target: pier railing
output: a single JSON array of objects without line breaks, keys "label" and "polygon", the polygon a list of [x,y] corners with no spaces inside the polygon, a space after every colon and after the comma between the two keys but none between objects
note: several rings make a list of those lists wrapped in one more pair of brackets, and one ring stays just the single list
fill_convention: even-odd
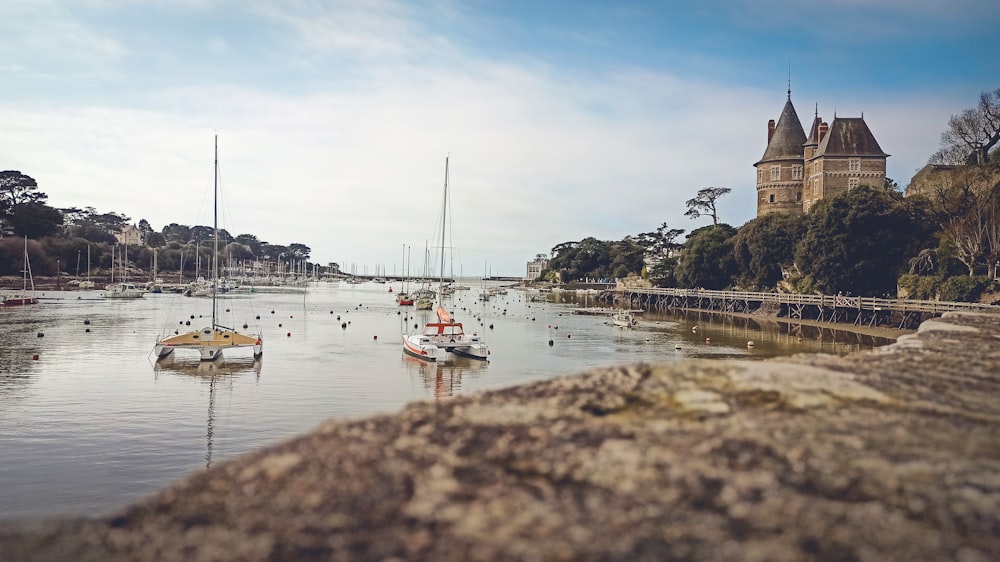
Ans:
[{"label": "pier railing", "polygon": [[876,325],[891,323],[904,327],[917,323],[926,317],[935,316],[951,311],[967,311],[1000,313],[1000,306],[990,304],[838,295],[797,294],[787,293],[665,288],[617,288],[610,290],[617,300],[627,300],[629,304],[661,309],[668,308],[684,308],[710,310],[725,312],[748,312],[766,306],[779,309],[785,317],[794,318],[814,317],[821,321]]}]

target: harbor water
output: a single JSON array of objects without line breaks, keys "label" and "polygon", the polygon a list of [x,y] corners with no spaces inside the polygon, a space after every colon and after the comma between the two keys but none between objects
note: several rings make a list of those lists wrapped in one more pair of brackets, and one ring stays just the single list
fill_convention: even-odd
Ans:
[{"label": "harbor water", "polygon": [[157,335],[202,327],[209,322],[211,299],[152,293],[138,299],[101,299],[97,291],[47,292],[39,305],[0,309],[5,328],[0,334],[0,519],[107,514],[155,492],[193,472],[302,433],[329,419],[355,419],[378,413],[392,413],[410,401],[433,400],[564,376],[598,366],[645,361],[671,361],[690,357],[759,359],[808,352],[844,353],[886,344],[892,340],[812,327],[759,322],[727,316],[643,314],[637,328],[622,329],[611,326],[606,316],[573,314],[577,307],[597,307],[593,295],[559,291],[545,295],[512,289],[485,302],[478,298],[484,284],[473,280],[471,291],[457,291],[447,307],[467,331],[482,334],[491,348],[490,360],[429,365],[403,355],[400,334],[431,320],[431,313],[397,305],[389,284],[313,283],[305,291],[240,293],[220,297],[219,310],[229,310],[237,327],[263,333],[264,357],[256,362],[245,349],[208,364],[181,353],[157,364],[151,353]]}]

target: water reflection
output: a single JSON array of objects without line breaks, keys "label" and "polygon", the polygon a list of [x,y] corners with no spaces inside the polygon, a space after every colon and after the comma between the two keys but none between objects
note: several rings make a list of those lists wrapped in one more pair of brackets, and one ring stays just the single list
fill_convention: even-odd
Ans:
[{"label": "water reflection", "polygon": [[451,361],[439,363],[422,361],[409,355],[403,354],[403,365],[412,379],[419,380],[423,388],[437,399],[449,398],[460,392],[463,377],[479,377],[485,374],[488,362],[464,358],[459,358]]},{"label": "water reflection", "polygon": [[213,446],[215,411],[215,401],[217,386],[223,385],[231,392],[233,388],[233,381],[235,377],[252,372],[259,381],[262,364],[262,358],[219,359],[214,361],[176,361],[172,356],[154,362],[154,378],[158,378],[161,373],[167,373],[184,377],[195,378],[209,386],[209,397],[207,410],[205,467],[210,469],[213,459]]}]

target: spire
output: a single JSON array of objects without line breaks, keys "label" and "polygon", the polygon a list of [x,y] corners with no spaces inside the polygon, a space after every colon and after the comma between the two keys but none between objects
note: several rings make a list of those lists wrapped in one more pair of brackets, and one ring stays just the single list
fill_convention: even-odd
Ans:
[{"label": "spire", "polygon": [[788,67],[788,71],[787,92],[787,100],[790,101],[790,97],[791,87],[790,85],[791,81],[790,74],[791,76],[791,69],[790,60],[789,58]]}]

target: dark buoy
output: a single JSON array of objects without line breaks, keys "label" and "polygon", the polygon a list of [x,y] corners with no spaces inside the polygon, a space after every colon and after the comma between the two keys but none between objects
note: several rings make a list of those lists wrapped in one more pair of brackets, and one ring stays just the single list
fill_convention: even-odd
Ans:
[{"label": "dark buoy", "polygon": [[344,329],[346,329],[347,325],[346,321],[345,323],[344,321],[341,326]]},{"label": "dark buoy", "polygon": [[231,309],[227,308],[226,307],[225,312],[229,313],[231,311],[229,310]]},{"label": "dark buoy", "polygon": [[85,331],[86,333],[90,333],[91,329],[90,331],[90,328],[86,328]]},{"label": "dark buoy", "polygon": [[287,332],[287,337],[291,337],[291,332]]},{"label": "dark buoy", "polygon": [[186,320],[188,321],[185,321],[185,325],[190,326],[190,320]]},{"label": "dark buoy", "polygon": [[40,338],[44,337],[44,333],[40,332],[38,332],[37,335],[38,338]]},{"label": "dark buoy", "polygon": [[415,323],[413,327],[415,328],[413,329],[417,329],[418,328],[418,324]]},{"label": "dark buoy", "polygon": [[293,315],[290,315],[289,318],[292,319],[293,317]]},{"label": "dark buoy", "polygon": [[568,339],[571,338],[571,334],[567,334],[567,337]]},{"label": "dark buoy", "polygon": [[336,320],[339,320],[337,321],[341,320],[341,316],[339,315],[337,315]]},{"label": "dark buoy", "polygon": [[276,312],[273,310],[271,310],[271,314],[273,314]]},{"label": "dark buoy", "polygon": [[492,323],[489,325],[489,329],[493,330],[494,329],[494,325]]},{"label": "dark buoy", "polygon": [[260,320],[260,316],[258,315],[256,315],[256,320]]},{"label": "dark buoy", "polygon": [[551,339],[549,339],[548,342],[548,344],[550,347],[554,345],[554,341]]},{"label": "dark buoy", "polygon": [[279,322],[278,327],[283,327],[282,323],[280,323]]},{"label": "dark buoy", "polygon": [[376,341],[377,341],[378,337],[376,334],[374,337],[373,335],[373,340]]},{"label": "dark buoy", "polygon": [[192,315],[191,314],[190,319],[194,319],[195,317],[196,316]]},{"label": "dark buoy", "polygon": [[90,320],[84,320],[84,325],[90,325]]},{"label": "dark buoy", "polygon": [[37,354],[33,354],[32,359],[36,361],[39,360],[39,354],[35,353]]},{"label": "dark buoy", "polygon": [[248,328],[248,324],[244,323],[243,325],[243,329],[247,329]]}]

